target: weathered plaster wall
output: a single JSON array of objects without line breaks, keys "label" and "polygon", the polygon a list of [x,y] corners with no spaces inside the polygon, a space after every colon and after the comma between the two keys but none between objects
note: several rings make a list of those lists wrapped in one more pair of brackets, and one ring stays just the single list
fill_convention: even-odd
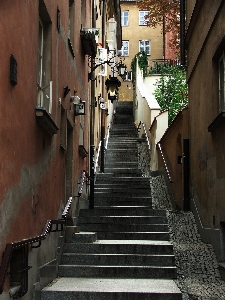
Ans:
[{"label": "weathered plaster wall", "polygon": [[188,73],[189,95],[190,119],[190,159],[191,163],[190,170],[190,187],[191,197],[196,203],[203,226],[211,228],[219,228],[221,222],[225,222],[225,208],[224,203],[225,181],[224,137],[224,121],[211,132],[208,132],[208,127],[219,113],[218,73],[218,57],[214,56],[224,36],[225,27],[224,22],[225,4],[221,1],[214,2],[208,1],[204,1],[202,5],[195,24],[194,29],[188,41]]}]

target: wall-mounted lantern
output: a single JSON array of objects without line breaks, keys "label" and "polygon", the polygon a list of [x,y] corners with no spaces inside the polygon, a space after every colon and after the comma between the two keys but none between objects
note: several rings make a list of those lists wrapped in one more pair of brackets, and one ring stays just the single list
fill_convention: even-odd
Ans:
[{"label": "wall-mounted lantern", "polygon": [[100,109],[105,110],[106,108],[106,104],[104,98],[100,97],[99,100]]},{"label": "wall-mounted lantern", "polygon": [[[122,59],[121,58],[119,62],[115,62],[115,59],[117,56],[111,53],[108,56],[108,60],[107,57],[103,56],[103,59],[99,60],[100,61],[99,63],[94,65],[95,66],[88,66],[92,69],[91,70],[88,74],[88,80],[94,80],[96,79],[92,79],[92,75],[93,71],[97,69],[97,68],[107,64],[110,68],[111,66],[112,77],[118,76],[117,75],[117,71],[122,79],[124,79],[126,75],[126,66],[122,61]],[[104,52],[103,50],[107,50],[103,48],[102,47],[102,51]],[[100,71],[99,75],[101,73]],[[105,76],[104,74],[103,76]],[[105,72],[104,73],[105,75]]]},{"label": "wall-mounted lantern", "polygon": [[121,83],[118,79],[117,77],[110,77],[106,80],[105,84],[107,89],[108,94],[108,98],[112,103],[115,100],[117,100],[118,90],[121,85]]},{"label": "wall-mounted lantern", "polygon": [[71,101],[74,105],[74,112],[75,116],[80,115],[85,115],[85,101],[82,101],[80,97],[78,96],[71,96],[70,99],[70,103]]},{"label": "wall-mounted lantern", "polygon": [[120,61],[117,66],[118,71],[119,73],[119,75],[123,80],[126,76],[126,68],[127,68],[125,64]]}]

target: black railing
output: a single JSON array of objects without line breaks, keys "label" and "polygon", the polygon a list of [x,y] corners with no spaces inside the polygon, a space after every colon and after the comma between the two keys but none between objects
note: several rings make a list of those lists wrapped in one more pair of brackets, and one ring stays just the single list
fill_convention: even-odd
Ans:
[{"label": "black railing", "polygon": [[[63,225],[65,222],[64,218],[61,220],[47,220],[47,221],[41,234],[37,236],[19,241],[14,242],[12,243],[8,243],[6,246],[2,256],[2,263],[0,267],[0,295],[3,291],[3,288],[6,276],[6,275],[11,274],[8,271],[13,253],[15,249],[16,250],[26,248],[27,248],[30,244],[32,248],[37,248],[41,246],[41,241],[45,239],[46,239],[47,235],[51,232],[61,231],[63,229]],[[26,276],[25,271],[26,270],[20,268],[15,271],[22,274],[20,277],[21,285],[20,289],[17,291],[15,297],[19,298],[26,294],[27,292],[28,285],[26,280],[24,280],[24,276]],[[26,251],[26,255],[28,258],[28,251]],[[29,266],[29,268],[27,267],[26,273],[30,268]],[[55,225],[55,227],[53,230],[53,225]]]},{"label": "black railing", "polygon": [[158,143],[157,146],[160,152],[164,165],[166,173],[171,184],[172,182],[173,184],[173,182],[169,169],[165,156],[163,152],[163,151],[162,147],[160,143]]},{"label": "black railing", "polygon": [[[73,201],[73,197],[70,197],[64,209],[62,214],[62,218],[57,220],[47,220],[43,229],[40,235],[31,238],[27,238],[20,241],[16,241],[11,243],[6,244],[6,246],[2,256],[2,262],[0,268],[0,294],[2,294],[5,281],[7,275],[10,275],[10,282],[12,285],[9,291],[10,296],[15,299],[19,298],[23,296],[27,293],[28,289],[28,271],[31,267],[28,264],[28,246],[32,245],[31,248],[38,248],[41,246],[41,242],[46,239],[49,233],[62,231],[70,212],[71,206]],[[83,171],[79,185],[78,192],[78,198],[82,195],[85,179],[91,180],[90,179],[86,171]],[[13,284],[15,280],[12,278],[16,278],[16,285]],[[10,268],[10,272],[8,272],[9,266]]]},{"label": "black railing", "polygon": [[158,59],[154,60],[150,60],[149,63],[148,70],[148,74],[161,74],[165,68],[165,67],[176,66],[176,65],[179,66],[180,64],[179,60],[163,59]]},{"label": "black railing", "polygon": [[143,177],[150,177],[150,153],[151,149],[150,148],[150,144],[146,129],[145,124],[141,121],[140,121],[137,127],[137,129],[139,137],[137,141],[138,141],[138,162],[139,168],[141,171]]}]

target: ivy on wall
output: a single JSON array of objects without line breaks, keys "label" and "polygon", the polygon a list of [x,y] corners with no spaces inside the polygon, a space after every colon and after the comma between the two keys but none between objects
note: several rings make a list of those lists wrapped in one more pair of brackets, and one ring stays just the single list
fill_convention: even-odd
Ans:
[{"label": "ivy on wall", "polygon": [[156,88],[154,92],[155,99],[156,99],[160,107],[161,111],[168,109],[168,120],[169,124],[170,124],[179,111],[183,109],[188,103],[188,87],[186,81],[186,72],[184,68],[178,65],[171,66],[162,66],[160,71],[161,75],[160,79],[156,83]]},{"label": "ivy on wall", "polygon": [[137,78],[136,77],[136,65],[138,59],[138,64],[139,68],[143,71],[143,77],[146,77],[147,75],[148,61],[148,57],[145,51],[139,51],[132,60],[131,64],[132,74],[133,79]]}]

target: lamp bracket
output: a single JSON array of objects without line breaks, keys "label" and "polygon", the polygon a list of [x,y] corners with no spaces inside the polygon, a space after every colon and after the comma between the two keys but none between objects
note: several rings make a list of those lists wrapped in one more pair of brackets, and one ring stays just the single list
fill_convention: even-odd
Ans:
[{"label": "lamp bracket", "polygon": [[111,67],[111,71],[113,72],[113,77],[114,75],[114,71],[115,73],[114,69],[117,68],[117,70],[119,66],[121,66],[123,60],[125,60],[125,58],[120,58],[120,61],[119,62],[115,62],[115,60],[113,60],[117,57],[116,55],[112,55],[108,60],[105,60],[91,67],[90,65],[88,66],[92,69],[91,70],[88,74],[88,81],[93,81],[97,79],[95,78],[96,79],[92,79],[92,73],[99,67],[105,64],[106,64]]}]

